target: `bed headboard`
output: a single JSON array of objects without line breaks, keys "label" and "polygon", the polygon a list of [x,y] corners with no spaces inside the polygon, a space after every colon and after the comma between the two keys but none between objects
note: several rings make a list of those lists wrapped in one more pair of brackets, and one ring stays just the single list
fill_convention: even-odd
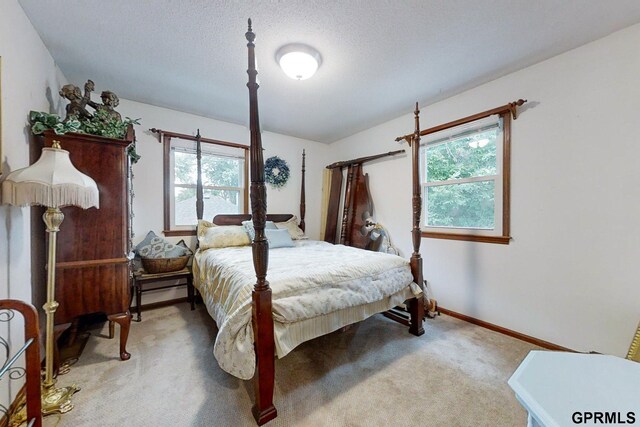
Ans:
[{"label": "bed headboard", "polygon": [[[218,214],[213,219],[213,223],[217,225],[242,225],[242,221],[246,221],[251,219],[251,214]],[[291,219],[294,216],[291,214],[266,214],[266,221],[279,222],[285,222]]]}]

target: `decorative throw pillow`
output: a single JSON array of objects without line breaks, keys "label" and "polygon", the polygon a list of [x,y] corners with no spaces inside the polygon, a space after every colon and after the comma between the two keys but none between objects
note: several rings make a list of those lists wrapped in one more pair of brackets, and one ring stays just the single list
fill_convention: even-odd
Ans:
[{"label": "decorative throw pillow", "polygon": [[202,232],[198,232],[199,249],[204,250],[211,248],[220,248],[238,246],[245,246],[250,244],[251,242],[245,228],[242,226],[228,225],[230,226],[223,226],[203,227]]},{"label": "decorative throw pillow", "polygon": [[286,222],[279,222],[274,224],[280,229],[287,229],[293,240],[298,240],[309,239],[304,233],[298,226],[298,220],[296,216],[294,216]]},{"label": "decorative throw pillow", "polygon": [[217,227],[217,225],[209,221],[200,219],[197,224],[197,233],[196,233],[198,238],[204,234],[208,228]]},{"label": "decorative throw pillow", "polygon": [[183,241],[179,244],[174,244],[157,235],[153,231],[149,231],[144,240],[134,247],[134,251],[138,256],[148,258],[173,258],[187,255],[191,255],[191,251]]},{"label": "decorative throw pillow", "polygon": [[193,255],[193,252],[182,238],[176,245],[177,246],[184,248],[185,252],[185,255],[189,255],[189,256]]},{"label": "decorative throw pillow", "polygon": [[[248,221],[243,221],[242,223],[245,229],[248,234],[251,241],[255,240],[255,231],[252,220],[246,220]],[[270,221],[266,221],[265,226],[265,230],[270,229],[277,229],[277,228],[274,222]]]},{"label": "decorative throw pillow", "polygon": [[294,247],[294,244],[289,233],[287,229],[266,229],[265,233],[269,243],[269,248],[272,249],[286,247]]}]

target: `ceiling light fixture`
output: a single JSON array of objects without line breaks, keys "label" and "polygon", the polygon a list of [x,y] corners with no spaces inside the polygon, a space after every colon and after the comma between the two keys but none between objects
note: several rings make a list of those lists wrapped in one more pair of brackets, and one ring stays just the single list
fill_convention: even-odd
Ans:
[{"label": "ceiling light fixture", "polygon": [[321,57],[318,51],[307,45],[294,43],[286,45],[280,48],[276,53],[276,60],[287,76],[293,79],[300,80],[304,80],[313,76],[319,67],[322,61]]}]

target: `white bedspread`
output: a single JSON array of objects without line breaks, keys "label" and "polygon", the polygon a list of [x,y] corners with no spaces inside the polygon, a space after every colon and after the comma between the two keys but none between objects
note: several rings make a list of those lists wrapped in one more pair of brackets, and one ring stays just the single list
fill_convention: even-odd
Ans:
[{"label": "white bedspread", "polygon": [[[408,261],[398,256],[316,241],[296,241],[293,248],[270,249],[267,278],[272,289],[273,315],[276,327],[323,316],[336,311],[377,302],[395,295],[407,295],[409,286],[417,295],[422,291],[413,283]],[[209,312],[216,322],[219,329],[214,347],[214,354],[221,368],[239,378],[248,379],[253,376],[256,362],[253,346],[253,331],[251,321],[251,292],[256,281],[250,246],[219,249],[210,249],[196,253],[194,264],[194,283],[202,295]],[[290,348],[284,349],[277,345],[278,357],[286,355]]]}]

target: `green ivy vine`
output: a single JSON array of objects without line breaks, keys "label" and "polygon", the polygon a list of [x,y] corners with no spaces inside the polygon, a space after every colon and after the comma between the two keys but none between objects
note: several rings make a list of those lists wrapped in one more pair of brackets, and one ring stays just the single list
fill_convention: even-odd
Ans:
[{"label": "green ivy vine", "polygon": [[[34,135],[42,134],[46,129],[52,129],[56,134],[60,135],[71,132],[89,134],[118,139],[124,139],[129,125],[140,125],[140,119],[132,119],[127,117],[123,120],[119,120],[110,116],[108,112],[103,110],[98,110],[90,119],[80,120],[72,116],[65,122],[57,115],[43,112],[31,111],[30,116],[31,129]],[[132,163],[136,163],[141,157],[136,151],[135,142],[128,147],[128,154],[131,159]]]}]

